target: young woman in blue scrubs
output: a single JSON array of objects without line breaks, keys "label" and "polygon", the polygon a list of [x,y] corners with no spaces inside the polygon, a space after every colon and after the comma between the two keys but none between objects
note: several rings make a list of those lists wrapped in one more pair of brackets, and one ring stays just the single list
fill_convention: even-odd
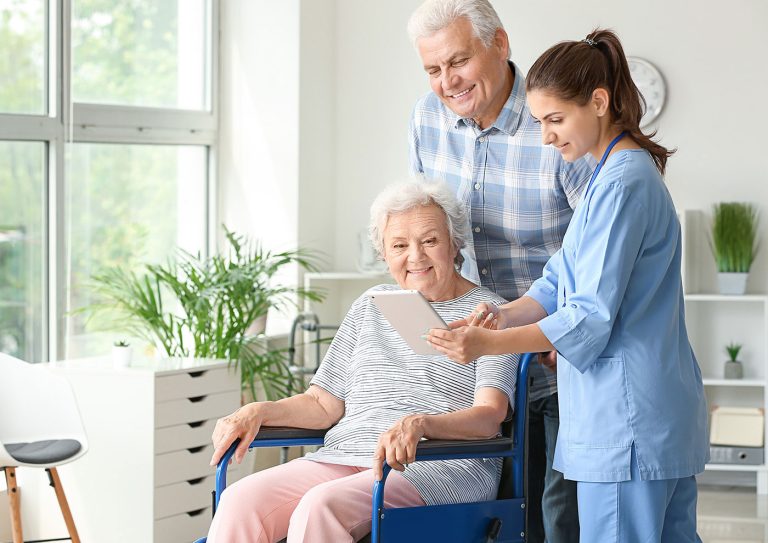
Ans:
[{"label": "young woman in blue scrubs", "polygon": [[543,142],[555,146],[569,162],[589,153],[600,162],[573,216],[560,251],[554,255],[526,295],[499,308],[482,305],[474,315],[451,325],[452,331],[432,330],[426,339],[451,358],[463,364],[484,354],[556,350],[561,423],[553,467],[577,482],[581,542],[631,542],[696,543],[696,474],[702,472],[708,459],[707,414],[701,374],[687,336],[681,278],[680,224],[662,177],[670,152],[641,132],[642,99],[631,78],[621,44],[613,32],[598,29],[581,41],[563,42],[552,47],[538,59],[527,75],[527,94],[531,113],[541,122]]}]

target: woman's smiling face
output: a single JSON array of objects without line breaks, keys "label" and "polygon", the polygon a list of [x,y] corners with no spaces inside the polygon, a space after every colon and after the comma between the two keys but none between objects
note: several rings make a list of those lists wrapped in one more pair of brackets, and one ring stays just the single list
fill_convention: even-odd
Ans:
[{"label": "woman's smiling face", "polygon": [[542,143],[546,145],[552,145],[558,150],[566,161],[572,162],[589,153],[594,155],[599,152],[600,130],[600,116],[594,103],[590,102],[582,106],[573,101],[565,101],[548,92],[541,90],[532,90],[527,95],[527,99],[531,113],[541,125]]},{"label": "woman's smiling face", "polygon": [[458,294],[458,275],[454,266],[454,260],[458,251],[452,245],[444,211],[437,205],[418,206],[402,212],[391,214],[383,231],[384,249],[384,258],[388,265],[390,273],[401,288],[420,291],[428,301],[443,301],[455,298]]}]

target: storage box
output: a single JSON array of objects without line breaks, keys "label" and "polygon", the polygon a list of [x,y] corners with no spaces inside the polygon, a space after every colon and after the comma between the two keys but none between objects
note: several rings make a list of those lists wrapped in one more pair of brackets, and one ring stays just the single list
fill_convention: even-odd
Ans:
[{"label": "storage box", "polygon": [[714,445],[720,445],[742,447],[764,447],[764,414],[762,409],[755,408],[724,407],[720,406],[712,409],[711,420],[710,443]]},{"label": "storage box", "polygon": [[716,464],[730,464],[753,465],[762,465],[764,457],[764,447],[741,447],[719,446],[710,446],[710,462]]}]

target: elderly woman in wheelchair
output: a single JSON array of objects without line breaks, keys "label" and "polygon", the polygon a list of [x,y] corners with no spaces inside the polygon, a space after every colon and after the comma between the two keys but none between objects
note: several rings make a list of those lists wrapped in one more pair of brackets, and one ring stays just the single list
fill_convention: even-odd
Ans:
[{"label": "elderly woman in wheelchair", "polygon": [[[358,540],[371,531],[371,499],[374,480],[380,478],[384,459],[394,470],[389,476],[383,505],[394,508],[491,500],[496,498],[502,460],[475,458],[413,463],[420,439],[482,439],[497,436],[515,393],[517,355],[484,356],[465,366],[450,361],[447,357],[415,354],[389,324],[365,294],[353,303],[307,391],[277,402],[252,402],[218,421],[213,434],[215,450],[211,463],[215,466],[236,439],[241,439],[233,458],[240,463],[261,426],[285,426],[328,430],[322,448],[297,460],[250,475],[223,491],[208,537],[208,543],[275,542],[287,537],[289,542],[338,542]],[[465,318],[481,301],[499,305],[505,300],[463,278],[457,270],[462,260],[460,252],[469,234],[467,220],[460,202],[444,184],[410,182],[392,186],[379,195],[371,209],[370,237],[398,285],[380,285],[373,290],[414,289],[420,291],[446,323]],[[494,322],[477,316],[473,324],[493,328]]]}]

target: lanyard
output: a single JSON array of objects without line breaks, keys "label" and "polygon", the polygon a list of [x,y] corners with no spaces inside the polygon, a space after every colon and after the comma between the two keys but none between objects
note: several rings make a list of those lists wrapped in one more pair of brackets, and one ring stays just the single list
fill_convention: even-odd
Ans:
[{"label": "lanyard", "polygon": [[584,191],[585,195],[590,188],[592,183],[596,178],[614,146],[626,135],[626,131],[623,131],[611,141],[609,145],[605,151],[601,159],[596,167],[590,180],[587,186]]}]

